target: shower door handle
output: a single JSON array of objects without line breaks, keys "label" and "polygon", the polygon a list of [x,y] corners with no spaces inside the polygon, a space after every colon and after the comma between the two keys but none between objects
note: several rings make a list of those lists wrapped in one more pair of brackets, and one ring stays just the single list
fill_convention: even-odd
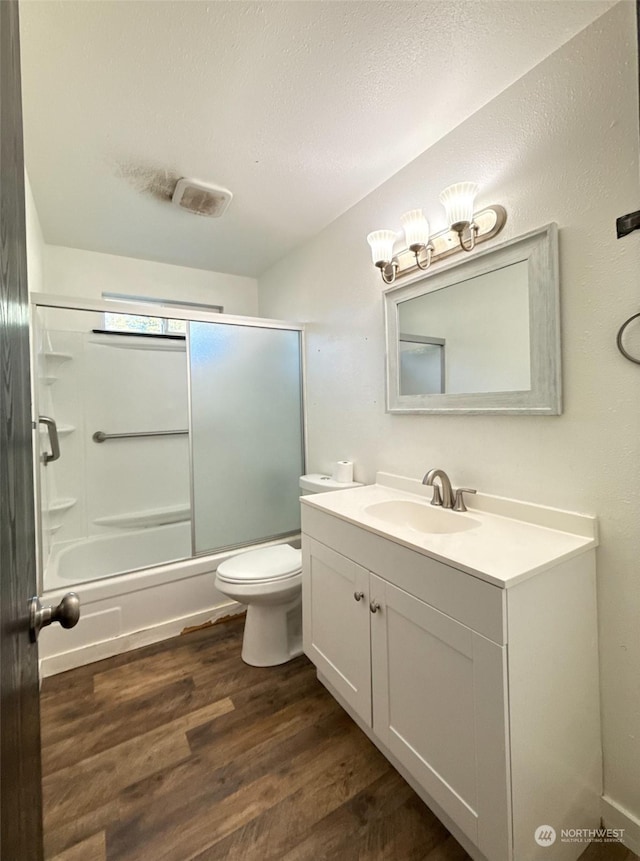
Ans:
[{"label": "shower door handle", "polygon": [[70,592],[65,595],[57,606],[42,607],[40,600],[36,595],[29,600],[29,628],[30,640],[35,643],[42,628],[57,622],[64,628],[69,629],[76,625],[80,617],[80,601],[78,595],[74,592]]},{"label": "shower door handle", "polygon": [[48,434],[51,453],[43,452],[41,458],[45,466],[54,461],[60,458],[60,451],[58,433],[55,420],[49,417],[43,416],[39,416],[38,423],[46,426]]}]

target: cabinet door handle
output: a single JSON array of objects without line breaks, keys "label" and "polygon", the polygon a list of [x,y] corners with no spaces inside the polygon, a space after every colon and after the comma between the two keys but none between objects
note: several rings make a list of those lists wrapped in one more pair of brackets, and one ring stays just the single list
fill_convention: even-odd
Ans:
[{"label": "cabinet door handle", "polygon": [[379,610],[381,609],[381,605],[376,601],[371,601],[370,604],[370,609],[371,613],[375,613]]},{"label": "cabinet door handle", "polygon": [[364,596],[364,592],[359,591],[361,592],[354,592],[354,598],[356,602],[359,602]]}]

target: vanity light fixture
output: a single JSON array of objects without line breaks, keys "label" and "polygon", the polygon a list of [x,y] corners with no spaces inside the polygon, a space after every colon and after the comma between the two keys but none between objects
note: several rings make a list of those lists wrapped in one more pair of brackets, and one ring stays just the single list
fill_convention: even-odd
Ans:
[{"label": "vanity light fixture", "polygon": [[390,284],[395,281],[398,263],[393,254],[393,249],[397,236],[394,230],[378,230],[370,233],[366,238],[371,248],[373,264],[380,269],[382,278],[385,283]]},{"label": "vanity light fixture", "polygon": [[[428,269],[430,265],[434,248],[433,244],[429,240],[429,224],[421,209],[409,211],[403,214],[400,219],[405,236],[408,248],[414,253],[415,258],[415,262],[419,269],[424,270]],[[423,264],[420,259],[421,254],[424,254],[426,258]]]},{"label": "vanity light fixture", "polygon": [[398,236],[394,230],[377,230],[368,235],[367,240],[371,248],[374,265],[379,268],[384,283],[390,285],[399,277],[421,270],[427,270],[433,262],[460,251],[470,252],[480,243],[492,238],[500,232],[506,222],[506,210],[501,205],[495,205],[474,213],[474,201],[479,187],[474,182],[462,182],[448,187],[438,196],[445,209],[449,228],[430,236],[429,224],[421,209],[414,209],[403,214],[400,219],[403,230],[406,247],[394,254],[394,246]]},{"label": "vanity light fixture", "polygon": [[[457,233],[460,246],[463,250],[469,252],[475,247],[478,226],[474,221],[473,208],[478,189],[477,184],[470,182],[462,182],[449,186],[439,194],[439,199],[443,206],[447,215],[447,219],[451,230]],[[470,233],[469,244],[465,244],[463,235],[466,230]]]}]

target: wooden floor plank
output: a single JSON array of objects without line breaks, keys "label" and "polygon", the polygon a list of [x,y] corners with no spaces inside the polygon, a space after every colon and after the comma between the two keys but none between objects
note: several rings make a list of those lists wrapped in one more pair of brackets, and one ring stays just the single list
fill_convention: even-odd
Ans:
[{"label": "wooden floor plank", "polygon": [[69,849],[54,857],[53,861],[106,861],[106,842],[104,830],[82,841]]},{"label": "wooden floor plank", "polygon": [[[233,620],[46,679],[41,700],[45,807],[45,857],[54,861],[325,861],[468,861],[469,856],[318,682],[312,665],[303,656],[281,667],[251,668],[241,661],[242,621]],[[582,861],[640,861],[619,844],[590,846]]]},{"label": "wooden floor plank", "polygon": [[44,828],[44,854],[46,859],[52,859],[77,845],[82,843],[99,831],[103,833],[107,826],[118,819],[119,814],[118,799],[112,799],[111,801],[93,808],[85,814],[78,814],[68,821],[60,822],[56,816]]},{"label": "wooden floor plank", "polygon": [[219,664],[227,655],[233,658],[238,655],[239,647],[237,636],[219,636],[210,644],[199,642],[194,648],[184,644],[175,650],[167,650],[142,658],[136,662],[129,662],[113,669],[107,668],[94,675],[94,696],[96,702],[105,702],[111,704],[137,697],[146,691],[160,689],[167,684],[192,675],[194,671],[204,669],[212,663]]},{"label": "wooden floor plank", "polygon": [[161,809],[167,804],[186,805],[207,792],[212,797],[220,790],[220,794],[229,794],[267,769],[277,768],[281,754],[278,742],[294,736],[294,743],[307,743],[306,737],[299,734],[306,729],[313,735],[311,728],[324,722],[330,715],[339,716],[340,721],[345,721],[337,705],[316,693],[302,699],[297,707],[290,705],[259,723],[257,732],[254,724],[247,724],[245,734],[238,728],[232,735],[226,734],[222,743],[203,749],[185,762],[130,785],[120,795],[121,808],[120,815],[121,822],[150,807]]},{"label": "wooden floor plank", "polygon": [[[195,861],[212,861],[218,856],[230,861],[241,861],[252,856],[266,860],[301,857],[340,857],[333,854],[330,836],[331,829],[323,826],[337,809],[343,814],[335,817],[333,831],[339,834],[339,841],[369,819],[368,812],[375,810],[377,816],[386,804],[394,808],[402,804],[413,792],[397,774],[390,772],[384,759],[365,748],[360,755],[329,769],[315,783],[309,783],[208,850],[196,857]],[[301,848],[303,853],[293,851]]]},{"label": "wooden floor plank", "polygon": [[164,725],[175,718],[207,704],[206,698],[202,697],[199,702],[195,695],[195,686],[189,677],[159,690],[144,694],[133,701],[114,708],[95,708],[67,722],[68,732],[59,734],[54,742],[50,737],[43,742],[42,753],[43,772],[45,776],[88,758],[95,754],[109,749],[130,739]]},{"label": "wooden floor plank", "polygon": [[50,821],[63,823],[114,797],[135,779],[140,779],[170,765],[188,758],[191,753],[186,736],[188,730],[202,723],[208,722],[234,709],[231,700],[227,698],[172,721],[159,728],[135,737],[73,765],[61,769],[43,779],[44,818],[45,828]]},{"label": "wooden floor plank", "polygon": [[353,724],[346,726],[341,716],[332,716],[327,720],[313,725],[278,745],[272,746],[257,762],[251,758],[232,762],[212,774],[208,787],[179,806],[174,806],[169,820],[158,811],[149,809],[131,821],[125,821],[107,832],[107,857],[134,861],[138,844],[143,843],[153,861],[183,861],[208,848],[300,788],[305,782],[316,780],[325,770],[351,755],[358,731]]},{"label": "wooden floor plank", "polygon": [[[282,856],[283,861],[325,861],[359,859],[390,859],[396,857],[405,861],[422,861],[425,851],[443,842],[449,835],[447,830],[417,797],[413,791],[396,772],[386,772],[393,778],[381,787],[371,787],[318,821],[296,845]],[[464,852],[461,858],[468,859]]]}]

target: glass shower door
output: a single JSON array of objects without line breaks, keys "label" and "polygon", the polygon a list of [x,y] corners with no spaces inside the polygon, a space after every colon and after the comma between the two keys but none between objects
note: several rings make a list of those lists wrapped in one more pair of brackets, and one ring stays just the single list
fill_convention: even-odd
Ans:
[{"label": "glass shower door", "polygon": [[188,355],[190,382],[190,414],[194,552],[199,554],[248,544],[296,532],[300,529],[299,477],[304,471],[300,334],[298,330],[218,323],[191,322],[189,326]]}]

